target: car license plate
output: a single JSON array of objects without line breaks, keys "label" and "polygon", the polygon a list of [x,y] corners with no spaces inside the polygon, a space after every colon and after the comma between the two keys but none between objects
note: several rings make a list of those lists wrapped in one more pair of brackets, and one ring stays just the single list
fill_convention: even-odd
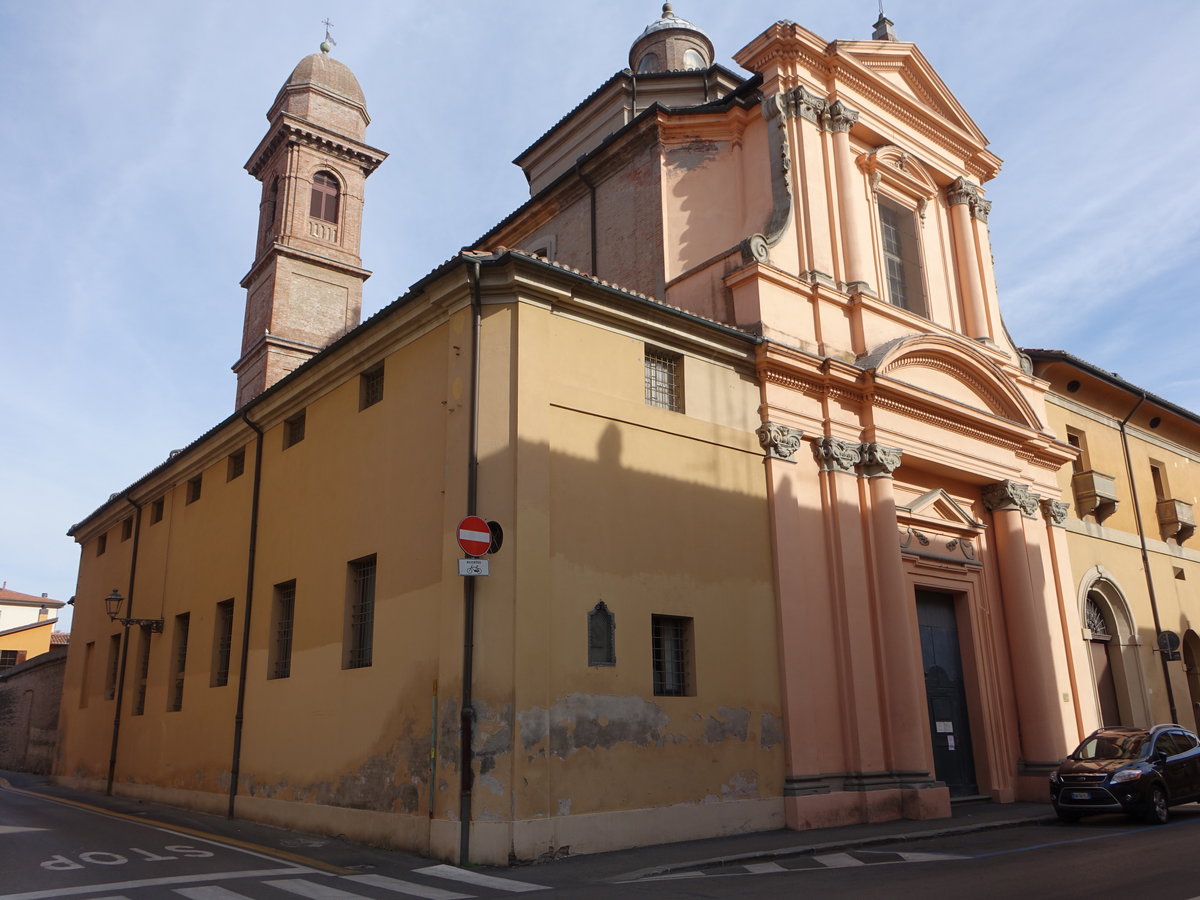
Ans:
[{"label": "car license plate", "polygon": [[1090,792],[1086,791],[1073,791],[1068,793],[1069,799],[1076,800],[1086,800],[1090,798]]}]

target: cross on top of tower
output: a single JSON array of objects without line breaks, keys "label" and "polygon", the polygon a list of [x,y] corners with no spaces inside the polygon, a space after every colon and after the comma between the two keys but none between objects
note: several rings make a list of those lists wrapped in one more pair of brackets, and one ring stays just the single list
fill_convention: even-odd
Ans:
[{"label": "cross on top of tower", "polygon": [[332,46],[336,46],[336,42],[332,37],[329,30],[333,27],[333,23],[327,18],[322,23],[325,27],[325,40],[320,44],[320,49],[323,53],[328,54]]}]

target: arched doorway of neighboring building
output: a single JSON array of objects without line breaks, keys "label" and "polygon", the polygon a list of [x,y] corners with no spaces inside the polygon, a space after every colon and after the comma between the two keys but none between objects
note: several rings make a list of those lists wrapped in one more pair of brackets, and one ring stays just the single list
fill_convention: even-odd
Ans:
[{"label": "arched doorway of neighboring building", "polygon": [[1122,724],[1113,671],[1114,652],[1110,646],[1115,630],[1104,615],[1103,598],[1095,592],[1089,592],[1085,605],[1086,626],[1090,633],[1089,644],[1093,675],[1099,705],[1101,724],[1109,726]]},{"label": "arched doorway of neighboring building", "polygon": [[1146,726],[1150,724],[1145,688],[1137,655],[1138,651],[1136,627],[1123,594],[1112,577],[1100,567],[1095,567],[1082,581],[1081,611],[1101,725]]},{"label": "arched doorway of neighboring building", "polygon": [[[1184,635],[1183,646],[1183,659],[1187,676],[1194,728],[1200,729],[1200,635],[1190,628]],[[1193,727],[1185,722],[1185,727]],[[1181,712],[1181,718],[1186,718]]]}]

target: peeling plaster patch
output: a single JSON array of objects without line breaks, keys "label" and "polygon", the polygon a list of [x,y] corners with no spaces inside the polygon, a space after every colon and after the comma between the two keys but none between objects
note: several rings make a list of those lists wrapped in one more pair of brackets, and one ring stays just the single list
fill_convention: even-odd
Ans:
[{"label": "peeling plaster patch", "polygon": [[513,734],[513,713],[511,705],[505,705],[496,713],[481,703],[476,703],[475,736],[473,754],[478,763],[481,777],[495,769],[497,758],[510,752],[512,748]]},{"label": "peeling plaster patch", "polygon": [[495,796],[503,796],[504,792],[503,785],[495,776],[488,774],[481,774],[479,780],[479,784],[488,788]]},{"label": "peeling plaster patch", "polygon": [[705,726],[704,742],[709,744],[718,743],[732,738],[743,742],[747,740],[750,712],[747,708],[719,707],[717,711],[717,717],[709,716]]},{"label": "peeling plaster patch", "polygon": [[[549,753],[563,760],[579,750],[611,749],[616,744],[628,743],[640,746],[662,746],[667,743],[687,740],[681,736],[673,736],[663,732],[671,719],[661,707],[640,697],[625,697],[576,693],[557,700],[549,711],[539,708],[523,711],[517,717],[521,727],[523,749],[530,754],[545,737],[549,738]],[[548,733],[543,730],[543,722],[548,723]]]},{"label": "peeling plaster patch", "polygon": [[571,812],[572,802],[571,798],[561,798],[558,802],[556,815],[561,816],[568,816]]},{"label": "peeling plaster patch", "polygon": [[760,718],[760,748],[768,750],[784,742],[784,735],[782,723],[780,718],[768,713],[763,713]]},{"label": "peeling plaster patch", "polygon": [[743,770],[734,775],[729,784],[721,786],[722,800],[729,800],[755,798],[759,796],[758,785],[758,777],[756,772],[752,770]]}]

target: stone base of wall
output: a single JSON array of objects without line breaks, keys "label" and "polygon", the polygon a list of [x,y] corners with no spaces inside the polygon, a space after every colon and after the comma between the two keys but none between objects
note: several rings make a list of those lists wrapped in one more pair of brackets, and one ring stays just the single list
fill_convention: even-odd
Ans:
[{"label": "stone base of wall", "polygon": [[897,788],[861,791],[836,791],[784,798],[784,803],[787,827],[796,831],[902,819],[926,819],[945,818],[951,815],[949,790],[945,786],[931,785],[923,788]]},{"label": "stone base of wall", "polygon": [[[785,826],[783,798],[767,798],[708,803],[682,804],[668,807],[563,816],[514,822],[472,822],[470,862],[488,865],[507,865],[514,861],[599,852],[663,843],[777,829]],[[457,863],[460,826],[458,821],[287,801],[238,796],[235,809],[237,818],[309,833],[336,836],[376,846],[402,850]],[[228,807],[228,795],[126,782],[113,785],[115,794],[224,816]],[[106,784],[102,780],[57,775],[54,782],[76,789],[103,793]]]}]

